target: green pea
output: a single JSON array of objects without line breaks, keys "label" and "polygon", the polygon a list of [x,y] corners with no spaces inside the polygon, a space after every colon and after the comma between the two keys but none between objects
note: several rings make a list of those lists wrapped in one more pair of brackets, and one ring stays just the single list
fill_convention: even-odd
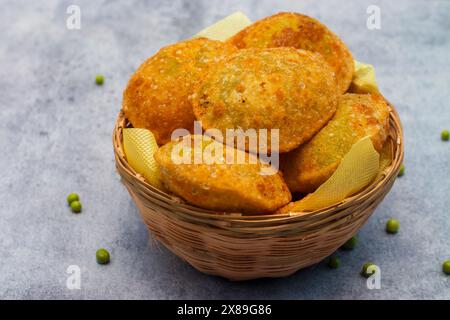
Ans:
[{"label": "green pea", "polygon": [[97,85],[103,85],[104,81],[104,76],[100,74],[96,75],[95,81]]},{"label": "green pea", "polygon": [[389,233],[394,234],[398,232],[400,225],[399,221],[395,219],[389,219],[386,224],[386,232]]},{"label": "green pea", "polygon": [[96,251],[96,260],[98,264],[108,264],[110,261],[110,255],[108,251],[106,249],[102,248]]},{"label": "green pea", "polygon": [[82,206],[80,202],[78,201],[72,201],[70,205],[72,212],[76,213],[80,213],[82,209]]},{"label": "green pea", "polygon": [[444,262],[442,266],[443,272],[446,274],[450,274],[450,260],[448,260]]},{"label": "green pea", "polygon": [[405,172],[405,166],[402,164],[399,171],[398,176],[399,177],[403,176]]},{"label": "green pea", "polygon": [[328,267],[332,269],[336,269],[337,268],[340,266],[340,258],[337,256],[333,256],[329,258],[328,263]]},{"label": "green pea", "polygon": [[79,201],[79,195],[76,193],[71,193],[67,196],[67,200],[69,207],[70,205],[73,201]]},{"label": "green pea", "polygon": [[374,266],[376,264],[369,262],[364,264],[362,270],[361,269],[361,274],[363,277],[368,278],[376,272],[374,271],[369,273],[368,269],[370,266]]},{"label": "green pea", "polygon": [[444,141],[448,141],[450,137],[450,132],[447,130],[443,130],[441,133],[441,139]]},{"label": "green pea", "polygon": [[357,236],[354,236],[348,240],[343,244],[341,248],[345,250],[351,250],[355,248],[357,244],[358,240]]}]

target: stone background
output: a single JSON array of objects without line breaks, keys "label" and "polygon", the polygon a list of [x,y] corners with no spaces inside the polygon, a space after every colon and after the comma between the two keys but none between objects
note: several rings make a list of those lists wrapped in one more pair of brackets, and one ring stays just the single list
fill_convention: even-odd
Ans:
[{"label": "stone background", "polygon": [[[0,143],[3,153],[0,159],[0,298],[127,299],[223,298],[360,299],[450,298],[450,278],[441,272],[441,263],[450,257],[450,168],[449,163],[450,143],[440,142],[440,130],[450,127],[450,1],[323,1],[228,1],[219,0],[153,1],[4,1],[0,13]],[[342,268],[330,270],[322,263],[284,279],[267,279],[238,283],[201,274],[162,247],[149,244],[147,231],[114,168],[111,134],[115,118],[120,108],[122,91],[129,77],[141,62],[163,46],[188,37],[219,19],[240,9],[254,20],[281,11],[295,11],[305,13],[320,19],[345,40],[357,59],[375,64],[381,90],[398,109],[404,125],[406,146],[406,175],[397,181],[392,191],[360,232],[360,244],[353,252],[341,252]],[[368,290],[359,270],[365,261],[377,262],[382,272],[382,290]],[[82,14],[81,30],[67,30],[66,25],[66,8],[71,4],[79,4]],[[67,267],[74,264],[81,267],[81,290],[66,289]],[[381,8],[381,30],[368,30],[366,9],[373,3]],[[66,195],[71,192],[79,192],[84,208],[82,214],[73,215],[65,204]],[[110,250],[113,260],[106,267],[95,264],[95,250],[102,246]],[[383,230],[388,217],[396,217],[402,222],[399,235],[389,236]],[[96,86],[93,79],[98,72],[106,76],[104,87]]]}]

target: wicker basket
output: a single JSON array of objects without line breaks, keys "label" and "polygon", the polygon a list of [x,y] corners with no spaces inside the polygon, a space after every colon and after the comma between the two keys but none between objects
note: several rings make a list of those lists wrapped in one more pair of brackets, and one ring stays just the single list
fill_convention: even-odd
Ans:
[{"label": "wicker basket", "polygon": [[221,276],[233,280],[244,280],[265,277],[280,277],[287,276],[302,268],[315,264],[331,254],[358,231],[392,187],[403,160],[403,136],[400,121],[395,109],[391,106],[390,122],[391,126],[389,140],[392,146],[392,163],[373,183],[362,191],[334,206],[311,212],[270,215],[248,216],[210,211],[191,206],[175,196],[163,192],[150,185],[128,165],[124,155],[122,140],[122,128],[130,126],[123,113],[119,114],[114,130],[113,139],[116,166],[123,182],[137,206],[145,223],[154,236],[170,250],[200,271],[208,274]]}]

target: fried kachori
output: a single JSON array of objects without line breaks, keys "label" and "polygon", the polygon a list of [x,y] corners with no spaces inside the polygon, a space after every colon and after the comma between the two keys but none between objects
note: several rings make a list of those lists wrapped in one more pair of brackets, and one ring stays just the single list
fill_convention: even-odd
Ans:
[{"label": "fried kachori", "polygon": [[312,137],[333,115],[336,110],[339,92],[335,82],[334,73],[319,53],[286,47],[265,49],[257,48],[238,50],[208,70],[203,80],[197,85],[193,98],[193,106],[195,115],[205,129],[219,129],[225,137],[227,129],[257,130],[262,129],[272,130],[279,129],[279,146],[273,145],[268,134],[267,149],[271,151],[286,152],[294,149]]},{"label": "fried kachori", "polygon": [[[160,148],[155,155],[155,159],[160,169],[161,180],[167,189],[192,204],[206,209],[230,212],[259,213],[270,213],[287,204],[291,199],[291,194],[280,173],[275,171],[271,174],[267,174],[270,165],[260,162],[254,155],[232,148],[203,135],[189,135],[178,141],[172,141]],[[229,162],[229,154],[234,158]],[[200,155],[199,159],[195,158]]]},{"label": "fried kachori", "polygon": [[275,15],[265,18],[254,23],[230,38],[228,41],[239,48],[251,48],[292,47],[312,51],[320,53],[330,65],[336,74],[336,78],[337,84],[341,93],[345,93],[349,87],[353,77],[354,64],[351,52],[341,39],[323,24],[317,20],[302,14],[294,13],[280,13]]},{"label": "fried kachori", "polygon": [[123,96],[123,110],[126,116],[135,128],[145,128],[151,130],[160,145],[170,141],[173,130],[182,128],[193,131],[194,115],[192,111],[192,106],[188,98],[192,93],[195,85],[210,66],[216,64],[231,53],[237,50],[233,45],[203,38],[198,38],[177,43],[163,48],[156,54],[143,63],[131,78]]},{"label": "fried kachori", "polygon": [[370,136],[375,149],[380,152],[387,137],[389,129],[389,115],[390,109],[384,98],[378,94],[345,94],[340,99],[336,113],[327,125],[308,142],[295,150],[281,156],[280,165],[287,183],[292,192],[310,193],[314,191],[331,176],[354,143],[366,136]]}]

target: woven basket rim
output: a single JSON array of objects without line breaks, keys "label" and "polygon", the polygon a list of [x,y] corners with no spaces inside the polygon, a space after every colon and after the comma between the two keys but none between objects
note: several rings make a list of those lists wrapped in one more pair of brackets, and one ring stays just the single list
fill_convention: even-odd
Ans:
[{"label": "woven basket rim", "polygon": [[280,214],[271,214],[251,215],[239,213],[218,212],[200,208],[189,204],[180,198],[156,188],[150,184],[127,163],[123,148],[122,129],[131,126],[121,109],[116,120],[112,137],[117,170],[121,172],[122,179],[128,180],[135,188],[134,192],[137,192],[152,203],[168,207],[173,207],[171,211],[177,214],[179,218],[187,221],[219,225],[224,224],[229,228],[235,223],[239,224],[239,228],[242,232],[242,224],[250,228],[255,227],[260,228],[265,225],[272,228],[275,226],[295,223],[319,221],[330,216],[336,211],[349,207],[358,206],[384,189],[394,175],[397,175],[404,158],[403,131],[398,114],[394,106],[390,102],[390,130],[388,138],[391,142],[391,147],[393,148],[391,164],[381,173],[377,179],[364,189],[334,205],[317,210],[301,212],[292,212]]}]

